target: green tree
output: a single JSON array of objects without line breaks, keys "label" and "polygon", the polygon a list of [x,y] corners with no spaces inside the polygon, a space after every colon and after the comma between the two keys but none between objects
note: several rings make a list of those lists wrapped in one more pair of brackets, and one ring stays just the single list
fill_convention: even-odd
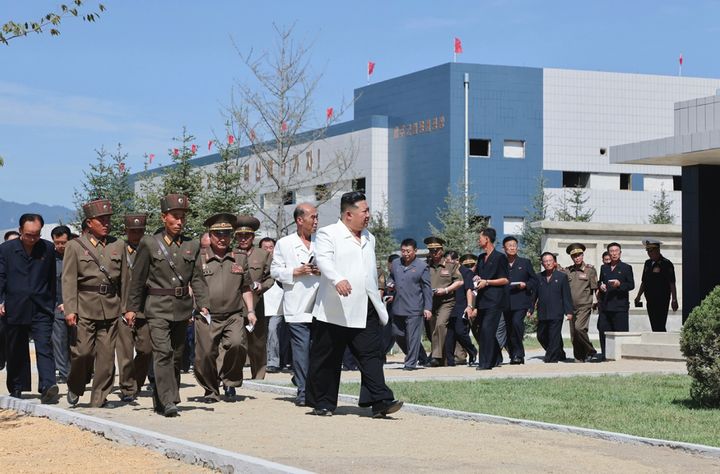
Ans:
[{"label": "green tree", "polygon": [[146,225],[148,232],[154,232],[163,227],[163,225],[160,214],[160,200],[163,194],[162,180],[160,175],[149,170],[150,162],[148,156],[145,156],[144,171],[142,178],[138,181],[134,195],[134,204],[136,212],[148,214]]},{"label": "green tree", "polygon": [[465,209],[464,190],[459,184],[454,193],[450,186],[444,201],[444,208],[437,208],[436,217],[439,222],[440,227],[429,224],[431,235],[442,238],[445,242],[445,250],[455,250],[461,255],[467,253],[477,253],[477,240],[479,232],[487,227],[487,219],[478,215],[478,211],[474,203],[477,198],[472,194],[468,196],[468,213],[469,219],[465,219]]},{"label": "green tree", "polygon": [[398,250],[399,244],[393,235],[393,231],[388,222],[388,205],[386,201],[384,208],[376,211],[372,214],[368,229],[372,233],[375,238],[375,252],[378,265],[384,268],[384,263],[389,255]]},{"label": "green tree", "polygon": [[561,221],[580,222],[589,222],[594,214],[595,210],[586,208],[589,197],[583,188],[573,188],[571,189],[565,189],[563,193],[560,210],[558,209],[555,216],[557,220]]},{"label": "green tree", "polygon": [[669,196],[662,185],[660,192],[656,199],[651,204],[653,212],[649,217],[649,222],[652,224],[673,224],[675,217],[671,210],[672,205],[674,201]]},{"label": "green tree", "polygon": [[215,167],[213,172],[206,173],[207,186],[204,191],[200,204],[203,213],[207,216],[222,212],[239,213],[252,213],[250,197],[242,188],[243,175],[239,161],[239,150],[236,142],[224,145],[217,139],[216,144],[221,160]]},{"label": "green tree", "polygon": [[104,147],[96,151],[96,161],[89,165],[89,170],[83,172],[84,178],[80,188],[75,190],[74,199],[77,211],[77,225],[81,223],[84,217],[82,210],[82,205],[89,201],[102,198],[110,200],[113,208],[113,215],[111,219],[111,232],[117,235],[123,230],[123,215],[134,210],[133,192],[129,184],[129,176],[130,170],[127,164],[128,154],[123,151],[122,146],[118,144],[116,150],[111,153],[107,152]]},{"label": "green tree", "polygon": [[542,229],[530,226],[534,222],[545,220],[548,216],[550,197],[545,190],[547,183],[546,179],[541,173],[537,180],[536,190],[531,201],[531,207],[525,209],[525,217],[520,238],[521,247],[519,251],[524,255],[532,262],[533,266],[537,268],[539,264],[539,257],[542,252]]},{"label": "green tree", "polygon": [[60,35],[59,26],[64,18],[72,16],[81,18],[87,22],[95,22],[100,16],[99,12],[105,12],[105,6],[99,3],[96,11],[84,14],[79,11],[83,8],[84,0],[73,0],[70,5],[61,4],[57,10],[46,14],[36,21],[8,21],[1,26],[0,31],[0,42],[9,45],[9,41],[19,37],[26,36],[30,33],[42,34],[47,27],[51,36],[56,36]]},{"label": "green tree", "polygon": [[680,348],[687,361],[687,368],[689,376],[693,379],[690,391],[691,398],[702,406],[720,408],[720,286],[714,288],[690,314],[681,331]]}]

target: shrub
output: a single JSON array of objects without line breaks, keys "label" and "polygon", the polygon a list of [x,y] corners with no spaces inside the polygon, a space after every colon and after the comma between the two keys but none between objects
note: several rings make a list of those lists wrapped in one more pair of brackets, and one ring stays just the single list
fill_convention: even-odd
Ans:
[{"label": "shrub", "polygon": [[720,407],[720,286],[718,286],[702,301],[700,305],[694,308],[684,325],[681,335],[681,350],[687,360],[688,373],[693,379],[691,386],[690,394],[693,400],[706,407]]}]

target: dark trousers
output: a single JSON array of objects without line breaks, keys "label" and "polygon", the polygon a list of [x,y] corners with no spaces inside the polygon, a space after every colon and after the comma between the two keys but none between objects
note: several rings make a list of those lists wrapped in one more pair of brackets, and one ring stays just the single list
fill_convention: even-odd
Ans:
[{"label": "dark trousers", "polygon": [[314,408],[336,410],[341,372],[341,365],[345,348],[348,347],[358,362],[361,373],[361,387],[358,406],[367,407],[380,402],[394,400],[394,395],[384,380],[380,321],[372,303],[368,302],[368,314],[365,328],[350,328],[314,320],[312,329],[313,337],[311,347],[306,399],[307,405]]},{"label": "dark trousers", "polygon": [[381,345],[383,352],[383,356],[387,355],[393,347],[395,343],[395,340],[393,332],[393,326],[394,316],[389,312],[388,315],[389,319],[387,324],[381,327]]},{"label": "dark trousers", "polygon": [[448,366],[455,366],[455,357],[454,353],[456,348],[456,342],[460,344],[470,357],[470,362],[476,358],[477,354],[477,350],[472,343],[469,333],[469,325],[467,319],[456,316],[450,318],[447,328],[447,333],[444,347],[446,360]]},{"label": "dark trousers", "polygon": [[524,344],[523,344],[525,329],[525,318],[528,310],[525,308],[523,309],[509,310],[504,311],[503,314],[507,336],[507,344],[509,351],[510,359],[524,359],[525,355]]},{"label": "dark trousers", "polygon": [[562,331],[563,319],[550,319],[546,320],[538,320],[537,335],[538,340],[546,352],[544,362],[555,362],[565,360],[566,356],[563,347]]},{"label": "dark trousers", "polygon": [[[422,345],[422,331],[424,319],[422,315],[412,316],[401,316],[395,315],[393,319],[393,325],[392,330],[396,340],[401,350],[405,353],[404,366],[410,368],[416,368],[421,351],[427,360],[427,356]],[[425,364],[426,360],[420,360],[421,364]]]},{"label": "dark trousers", "polygon": [[311,323],[305,323],[299,322],[297,323],[286,323],[290,336],[290,344],[292,352],[292,359],[294,382],[297,387],[296,403],[304,404],[306,400],[306,386],[309,368],[311,340]]},{"label": "dark trousers", "polygon": [[502,316],[502,310],[498,308],[487,308],[485,309],[478,309],[476,318],[477,332],[476,336],[479,346],[478,367],[481,369],[489,369],[497,365],[497,359],[500,349],[496,336],[500,319]]},{"label": "dark trousers", "polygon": [[0,320],[0,371],[4,368],[6,364],[6,333],[5,324],[6,318],[2,317]]},{"label": "dark trousers", "polygon": [[26,391],[31,391],[31,362],[29,350],[29,337],[31,336],[34,342],[37,367],[39,378],[39,393],[56,384],[55,367],[52,346],[52,338],[53,316],[41,313],[33,315],[30,325],[22,324],[18,325],[5,323],[7,378],[6,383],[9,393],[15,390]]},{"label": "dark trousers", "polygon": [[184,348],[182,355],[182,371],[187,373],[193,366],[195,358],[195,337],[194,322],[191,318],[187,324],[185,336]]},{"label": "dark trousers", "polygon": [[62,313],[56,313],[53,323],[52,337],[52,341],[55,365],[59,376],[67,379],[69,375],[70,365],[70,341],[69,336],[70,332],[70,328],[67,324]]},{"label": "dark trousers", "polygon": [[629,315],[627,310],[623,311],[608,311],[606,310],[599,313],[598,328],[603,356],[605,356],[605,344],[606,340],[605,336],[605,332],[611,331],[622,332],[627,332],[629,329]]},{"label": "dark trousers", "polygon": [[179,390],[180,380],[180,372],[188,325],[188,321],[173,321],[157,318],[148,318],[153,354],[153,369],[155,380],[155,385],[153,395],[157,410],[163,410],[165,406],[171,403],[175,404],[180,402]]},{"label": "dark trousers", "polygon": [[666,325],[669,307],[669,296],[668,299],[662,299],[655,301],[647,300],[647,310],[651,326],[653,332],[666,332]]}]

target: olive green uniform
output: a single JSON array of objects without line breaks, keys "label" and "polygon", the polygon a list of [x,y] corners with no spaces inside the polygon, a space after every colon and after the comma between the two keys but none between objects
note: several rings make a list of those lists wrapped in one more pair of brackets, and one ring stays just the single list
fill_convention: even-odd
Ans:
[{"label": "olive green uniform", "polygon": [[[197,380],[205,390],[205,395],[219,400],[219,380],[227,387],[238,387],[242,385],[243,377],[243,369],[247,354],[247,338],[242,315],[243,306],[242,291],[247,291],[252,283],[247,272],[247,255],[237,250],[228,252],[222,257],[217,256],[210,248],[201,250],[202,269],[208,284],[210,306],[212,310],[210,322],[202,316],[197,316],[195,323],[195,363],[194,373]],[[219,351],[222,346],[223,353],[219,358]]]},{"label": "olive green uniform", "polygon": [[459,271],[459,264],[455,263],[452,264],[446,263],[443,258],[438,264],[428,263],[429,270],[430,274],[431,286],[433,290],[433,300],[432,317],[430,321],[431,337],[432,358],[437,359],[444,359],[444,345],[447,333],[447,326],[453,309],[455,304],[455,293],[451,292],[447,294],[439,293],[435,290],[446,288],[456,281],[462,281],[462,277]]},{"label": "olive green uniform", "polygon": [[[152,345],[155,381],[156,410],[162,410],[166,405],[179,403],[180,370],[186,334],[187,322],[191,317],[194,306],[193,298],[190,294],[188,284],[190,284],[198,308],[206,307],[212,312],[208,302],[208,286],[203,274],[199,254],[199,242],[181,235],[173,239],[163,231],[151,236],[144,236],[138,247],[131,279],[128,299],[127,310],[137,312],[143,309],[149,326]],[[175,266],[176,272],[172,269],[159,245],[166,249]]]},{"label": "olive green uniform", "polygon": [[[248,286],[252,288],[256,282],[259,286],[258,290],[253,290],[254,308],[257,320],[253,331],[247,333],[248,345],[248,355],[251,367],[251,374],[253,379],[264,379],[267,365],[267,324],[264,313],[263,293],[274,285],[274,280],[270,275],[270,265],[272,261],[272,254],[260,248],[252,248],[247,255]],[[247,309],[243,303],[243,313],[245,325],[249,324],[247,317]]]},{"label": "olive green uniform", "polygon": [[572,265],[563,270],[568,276],[574,310],[573,318],[570,322],[569,326],[574,355],[575,360],[584,360],[589,356],[597,354],[589,338],[588,332],[590,319],[592,310],[593,296],[598,286],[597,273],[594,267],[583,262],[580,266]]},{"label": "olive green uniform", "polygon": [[[66,314],[77,314],[77,325],[72,329],[70,346],[71,358],[71,366],[68,378],[68,390],[77,396],[82,396],[90,373],[94,372],[91,393],[91,407],[101,407],[112,389],[114,380],[114,360],[118,318],[122,312],[122,286],[128,272],[125,256],[125,242],[108,236],[104,243],[87,234],[68,242],[65,252],[62,277],[63,303]],[[110,282],[93,259],[93,255],[105,269],[110,277]],[[87,248],[82,246],[81,241]]]}]

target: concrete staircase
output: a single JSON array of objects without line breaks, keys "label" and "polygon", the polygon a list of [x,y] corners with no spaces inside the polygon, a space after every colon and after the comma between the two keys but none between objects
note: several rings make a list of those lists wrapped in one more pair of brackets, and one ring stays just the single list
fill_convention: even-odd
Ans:
[{"label": "concrete staircase", "polygon": [[665,360],[670,361],[683,361],[685,360],[680,350],[680,332],[669,332],[665,333],[655,332],[642,332],[639,337],[629,338],[629,340],[621,342],[620,358],[626,359]]}]

